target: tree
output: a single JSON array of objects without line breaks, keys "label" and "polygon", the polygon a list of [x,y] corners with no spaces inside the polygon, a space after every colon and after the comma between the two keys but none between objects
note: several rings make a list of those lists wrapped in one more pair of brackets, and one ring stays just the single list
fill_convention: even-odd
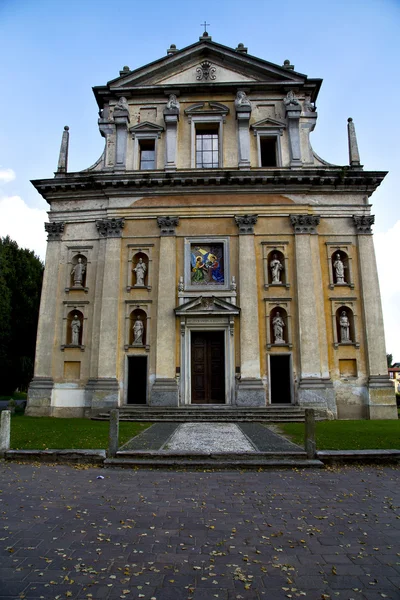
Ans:
[{"label": "tree", "polygon": [[392,366],[393,362],[393,355],[391,354],[386,354],[387,361],[387,365],[389,369]]},{"label": "tree", "polygon": [[19,248],[17,243],[8,237],[0,238],[0,387],[0,393],[5,394],[11,394],[18,388],[26,390],[33,375],[34,358],[41,289],[44,266],[40,259],[31,250]]}]

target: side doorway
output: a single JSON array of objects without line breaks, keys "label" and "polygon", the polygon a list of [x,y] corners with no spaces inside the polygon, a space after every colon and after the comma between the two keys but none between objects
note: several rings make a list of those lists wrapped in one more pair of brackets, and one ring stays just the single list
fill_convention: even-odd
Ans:
[{"label": "side doorway", "polygon": [[289,404],[293,403],[292,378],[292,359],[291,354],[269,354],[269,369],[270,391],[270,404]]},{"label": "side doorway", "polygon": [[147,356],[128,356],[128,375],[127,396],[126,400],[127,404],[147,404]]}]

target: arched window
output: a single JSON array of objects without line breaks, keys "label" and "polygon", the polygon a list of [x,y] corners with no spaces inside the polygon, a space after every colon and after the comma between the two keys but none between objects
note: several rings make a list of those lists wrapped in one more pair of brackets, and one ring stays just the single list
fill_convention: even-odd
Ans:
[{"label": "arched window", "polygon": [[83,315],[81,311],[77,310],[73,310],[68,313],[67,320],[66,343],[67,345],[80,346],[82,345],[83,323]]},{"label": "arched window", "polygon": [[129,344],[132,346],[146,346],[147,324],[147,316],[144,310],[140,309],[136,309],[131,312],[130,317],[130,321]]}]

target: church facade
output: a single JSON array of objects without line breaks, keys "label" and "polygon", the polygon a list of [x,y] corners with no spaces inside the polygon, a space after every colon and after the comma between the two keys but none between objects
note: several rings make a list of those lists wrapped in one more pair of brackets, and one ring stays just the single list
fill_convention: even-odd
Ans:
[{"label": "church facade", "polygon": [[117,78],[93,89],[99,108],[99,130],[105,141],[104,153],[92,167],[74,174],[67,171],[69,132],[65,127],[56,177],[32,182],[50,205],[46,262],[38,330],[35,373],[29,389],[27,413],[32,415],[87,416],[108,408],[135,405],[181,407],[201,404],[247,408],[272,405],[312,407],[328,418],[397,418],[394,392],[387,371],[380,294],[374,254],[370,198],[386,173],[364,171],[360,163],[353,120],[348,121],[350,165],[331,165],[314,153],[309,138],[317,122],[316,101],[322,81],[297,72],[288,60],[281,67],[250,55],[242,44],[232,49],[214,42],[206,32],[195,44],[180,50],[171,45],[165,57],[133,71],[124,66]]}]

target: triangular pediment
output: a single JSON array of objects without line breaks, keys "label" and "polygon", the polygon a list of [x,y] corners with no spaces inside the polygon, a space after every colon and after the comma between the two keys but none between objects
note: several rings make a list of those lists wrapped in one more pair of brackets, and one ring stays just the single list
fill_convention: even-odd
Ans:
[{"label": "triangular pediment", "polygon": [[286,128],[286,124],[285,123],[275,119],[270,118],[266,118],[259,121],[251,125],[251,129],[255,130],[272,129],[282,129]]},{"label": "triangular pediment", "polygon": [[163,127],[145,120],[144,122],[138,124],[134,126],[130,127],[130,132],[135,133],[161,133],[164,129]]},{"label": "triangular pediment", "polygon": [[214,296],[199,296],[175,308],[175,314],[178,316],[183,316],[210,315],[208,316],[224,315],[228,316],[233,315],[238,315],[240,312],[240,308],[225,300]]},{"label": "triangular pediment", "polygon": [[[244,83],[269,82],[281,83],[289,86],[300,85],[305,82],[307,76],[297,72],[244,53],[211,41],[201,39],[200,41],[174,53],[135,70],[122,72],[122,76],[108,82],[109,89],[116,91],[138,86],[168,86],[186,84]],[[216,71],[208,71],[201,66],[206,62]]]}]

